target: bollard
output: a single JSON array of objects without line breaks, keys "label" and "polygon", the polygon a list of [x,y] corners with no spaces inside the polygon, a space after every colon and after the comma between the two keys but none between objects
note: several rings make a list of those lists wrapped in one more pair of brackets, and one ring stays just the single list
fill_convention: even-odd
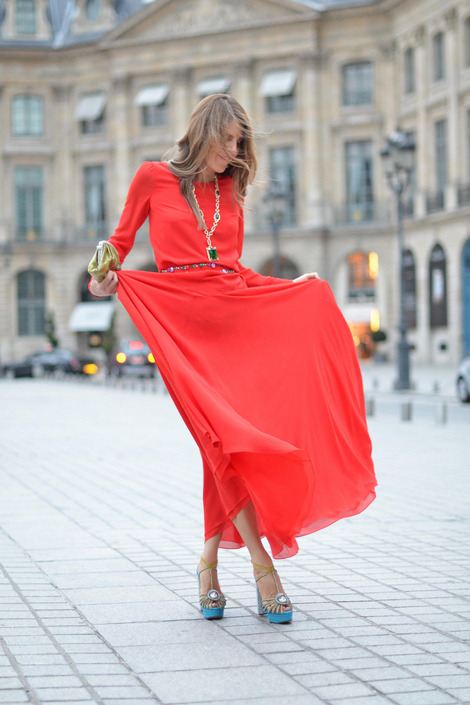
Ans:
[{"label": "bollard", "polygon": [[436,423],[443,425],[447,424],[448,418],[448,409],[447,405],[444,401],[443,403],[437,405],[435,411],[435,415]]},{"label": "bollard", "polygon": [[365,401],[365,406],[366,416],[370,416],[371,417],[375,415],[375,399],[373,398],[366,398]]},{"label": "bollard", "polygon": [[410,401],[405,401],[407,402],[402,402],[400,406],[401,420],[404,421],[411,421],[412,419],[412,402]]}]

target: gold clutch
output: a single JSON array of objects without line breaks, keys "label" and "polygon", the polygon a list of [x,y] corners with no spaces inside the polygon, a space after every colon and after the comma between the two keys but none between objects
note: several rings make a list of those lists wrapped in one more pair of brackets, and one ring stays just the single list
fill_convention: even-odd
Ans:
[{"label": "gold clutch", "polygon": [[114,246],[109,241],[100,241],[97,246],[96,251],[88,266],[88,271],[91,276],[99,282],[103,280],[110,269],[117,271],[121,270],[120,258],[118,253]]}]

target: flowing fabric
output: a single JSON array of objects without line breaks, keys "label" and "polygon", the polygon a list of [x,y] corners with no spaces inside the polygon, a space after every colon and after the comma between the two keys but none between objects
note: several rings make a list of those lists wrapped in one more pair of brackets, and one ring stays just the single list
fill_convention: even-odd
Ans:
[{"label": "flowing fabric", "polygon": [[[286,558],[298,552],[296,538],[327,526],[341,518],[359,513],[375,498],[375,480],[365,416],[361,374],[350,332],[326,281],[314,280],[298,283],[257,274],[239,264],[243,238],[243,213],[232,193],[232,179],[220,176],[220,223],[211,237],[220,257],[216,267],[173,268],[207,262],[206,239],[179,189],[179,181],[162,162],[142,164],[132,183],[120,223],[111,239],[123,261],[133,243],[136,231],[149,215],[150,237],[160,272],[119,271],[118,296],[152,351],[169,392],[200,451],[203,460],[205,539],[222,533],[221,547],[236,548],[244,544],[231,519],[252,499],[255,507],[260,531],[268,540],[275,558]],[[215,209],[214,184],[196,184],[197,198],[210,229]]]}]

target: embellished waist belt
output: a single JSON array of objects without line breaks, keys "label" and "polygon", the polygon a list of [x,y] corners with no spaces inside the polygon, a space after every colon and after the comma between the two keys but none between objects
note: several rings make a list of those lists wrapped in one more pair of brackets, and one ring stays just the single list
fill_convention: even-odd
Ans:
[{"label": "embellished waist belt", "polygon": [[221,273],[239,273],[223,265],[212,262],[205,262],[203,263],[199,263],[177,266],[168,267],[168,268],[160,270],[161,273],[167,273],[182,270],[189,270],[199,268],[207,267],[221,271]]}]

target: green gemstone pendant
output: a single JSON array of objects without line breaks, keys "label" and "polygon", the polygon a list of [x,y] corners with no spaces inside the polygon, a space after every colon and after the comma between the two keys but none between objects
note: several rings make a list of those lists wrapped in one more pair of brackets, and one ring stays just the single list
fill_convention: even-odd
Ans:
[{"label": "green gemstone pendant", "polygon": [[215,247],[207,247],[206,250],[209,261],[214,261],[218,260],[218,256],[217,251]]}]

